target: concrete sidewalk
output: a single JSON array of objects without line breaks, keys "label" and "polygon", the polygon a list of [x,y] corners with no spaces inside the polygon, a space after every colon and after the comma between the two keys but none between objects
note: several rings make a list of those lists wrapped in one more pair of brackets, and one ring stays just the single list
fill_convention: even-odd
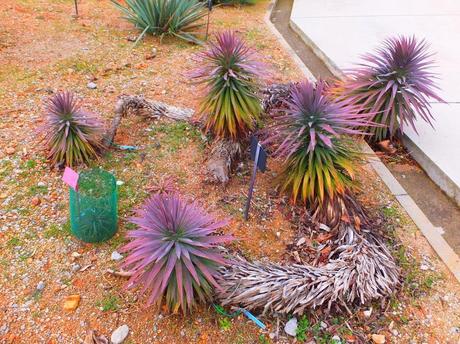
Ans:
[{"label": "concrete sidewalk", "polygon": [[435,171],[430,173],[428,166],[419,161],[433,179],[440,178],[440,180],[435,180],[444,189],[451,188],[451,196],[460,202],[460,132],[460,95],[460,70],[458,66],[460,59],[460,0],[394,0],[378,1],[356,0],[295,0],[290,21],[307,36],[327,58],[330,64],[337,69],[346,69],[360,61],[359,57],[364,53],[373,51],[385,38],[399,34],[414,35],[419,38],[425,38],[431,46],[431,50],[436,53],[435,58],[438,66],[440,94],[449,104],[432,103],[435,120],[435,130],[422,121],[417,123],[419,136],[409,130],[408,136],[430,161]]}]

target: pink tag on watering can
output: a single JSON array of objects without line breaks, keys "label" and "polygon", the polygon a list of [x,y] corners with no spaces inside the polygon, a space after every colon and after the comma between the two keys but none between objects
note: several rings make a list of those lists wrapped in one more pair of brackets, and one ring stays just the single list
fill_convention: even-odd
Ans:
[{"label": "pink tag on watering can", "polygon": [[76,192],[78,188],[78,184],[79,174],[70,168],[66,166],[62,179],[65,183],[71,187],[72,187]]}]

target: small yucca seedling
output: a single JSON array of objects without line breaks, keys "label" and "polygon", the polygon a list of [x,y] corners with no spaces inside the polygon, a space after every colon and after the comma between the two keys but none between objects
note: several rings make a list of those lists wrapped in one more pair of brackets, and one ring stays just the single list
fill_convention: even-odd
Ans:
[{"label": "small yucca seedling", "polygon": [[327,86],[325,82],[319,80],[316,86],[307,80],[292,86],[291,94],[286,104],[288,109],[274,116],[274,123],[269,129],[270,136],[266,143],[275,143],[276,148],[274,155],[285,159],[283,171],[280,177],[282,189],[290,192],[294,201],[300,199],[312,209],[319,209],[326,205],[332,205],[338,196],[344,196],[354,185],[355,172],[357,168],[356,163],[359,158],[359,153],[353,146],[352,142],[342,135],[350,135],[363,134],[359,128],[369,124],[369,115],[357,113],[356,108],[344,102],[335,101],[325,93]]},{"label": "small yucca seedling", "polygon": [[443,102],[436,92],[438,88],[435,83],[436,75],[430,71],[434,64],[432,54],[428,52],[428,45],[424,40],[419,41],[414,37],[406,37],[402,36],[385,40],[383,46],[377,50],[375,54],[368,54],[363,57],[364,62],[351,72],[343,84],[341,91],[344,97],[353,104],[361,106],[361,111],[374,113],[373,122],[385,125],[383,126],[372,126],[367,129],[373,136],[373,140],[378,141],[388,138],[393,139],[396,135],[403,134],[405,126],[409,126],[417,133],[415,123],[418,117],[432,125],[433,116],[431,112],[430,99]]},{"label": "small yucca seedling", "polygon": [[231,139],[237,141],[244,137],[255,127],[261,112],[261,105],[257,93],[259,89],[258,81],[262,74],[262,65],[255,60],[255,52],[244,43],[234,32],[227,31],[216,35],[216,41],[208,43],[208,50],[198,54],[195,59],[199,67],[189,75],[193,80],[206,86],[206,94],[202,101],[199,112],[206,117],[205,127],[207,131],[211,131],[216,137]]},{"label": "small yucca seedling", "polygon": [[80,103],[72,92],[62,92],[55,95],[49,99],[46,105],[45,124],[40,130],[45,133],[45,139],[49,149],[48,159],[54,164],[72,166],[82,163],[87,163],[89,160],[98,156],[98,151],[102,148],[101,137],[103,133],[103,126],[99,119],[94,115],[83,110]]},{"label": "small yucca seedling", "polygon": [[228,263],[219,252],[217,246],[221,243],[232,240],[231,236],[221,236],[215,235],[216,230],[226,225],[227,221],[217,221],[211,216],[205,213],[194,203],[188,203],[182,200],[177,195],[157,194],[149,199],[131,220],[139,228],[128,232],[127,237],[133,240],[120,250],[129,254],[121,266],[134,272],[127,285],[128,288],[141,286],[141,293],[149,292],[147,304],[160,303],[164,296],[167,308],[176,312],[180,307],[184,313],[192,308],[195,302],[196,296],[203,302],[211,297],[213,287],[220,288],[215,279],[219,266]]},{"label": "small yucca seedling", "polygon": [[159,179],[160,180],[155,180],[147,187],[147,191],[154,194],[172,194],[176,192],[175,181],[173,177],[168,176],[164,176]]}]

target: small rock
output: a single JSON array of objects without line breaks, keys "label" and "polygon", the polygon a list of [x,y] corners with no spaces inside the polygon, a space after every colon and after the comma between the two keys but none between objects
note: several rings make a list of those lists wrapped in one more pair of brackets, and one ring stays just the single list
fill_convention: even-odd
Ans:
[{"label": "small rock", "polygon": [[396,153],[397,150],[396,149],[391,143],[389,140],[385,140],[378,142],[378,144],[377,144],[382,151],[392,154]]},{"label": "small rock", "polygon": [[77,252],[72,252],[71,256],[73,260],[75,260],[80,257],[82,257],[80,256],[82,255]]},{"label": "small rock", "polygon": [[111,338],[111,343],[114,344],[121,344],[125,340],[129,333],[129,328],[126,324],[119,327],[112,333]]},{"label": "small rock", "polygon": [[384,335],[374,334],[373,333],[371,337],[373,342],[373,343],[378,344],[384,344],[386,342],[385,337]]},{"label": "small rock", "polygon": [[371,316],[372,312],[372,308],[369,309],[364,311],[363,312],[364,316],[367,318],[369,318]]},{"label": "small rock", "polygon": [[186,336],[186,334],[185,330],[181,330],[180,333],[181,336],[184,337]]},{"label": "small rock", "polygon": [[151,52],[151,56],[156,57],[157,55],[157,50],[154,46],[154,48],[152,48]]},{"label": "small rock", "polygon": [[281,237],[281,233],[280,232],[276,232],[276,237],[279,238]]},{"label": "small rock", "polygon": [[285,332],[289,335],[294,337],[296,336],[297,324],[297,319],[295,318],[291,318],[286,324],[284,328]]},{"label": "small rock", "polygon": [[39,187],[44,187],[47,185],[43,182],[38,182],[37,185]]},{"label": "small rock", "polygon": [[430,269],[430,268],[429,266],[425,264],[421,264],[420,268],[422,271],[426,271]]},{"label": "small rock", "polygon": [[45,287],[45,283],[42,281],[40,281],[37,285],[36,289],[39,291],[43,291]]},{"label": "small rock", "polygon": [[81,296],[76,294],[74,295],[70,295],[66,297],[64,302],[63,309],[67,311],[73,311],[77,309],[79,305],[81,297],[79,297]]},{"label": "small rock", "polygon": [[41,204],[41,201],[39,197],[33,197],[31,201],[31,203],[33,206],[37,206]]},{"label": "small rock", "polygon": [[450,333],[452,334],[456,334],[460,333],[460,328],[458,327],[453,327],[450,329]]},{"label": "small rock", "polygon": [[156,56],[157,55],[149,54],[145,56],[146,61],[147,60],[151,60],[155,58]]},{"label": "small rock", "polygon": [[300,246],[306,242],[306,241],[305,237],[300,238],[297,242],[296,245],[296,246]]},{"label": "small rock", "polygon": [[335,343],[340,344],[342,343],[341,339],[338,335],[334,335],[332,338],[332,342]]},{"label": "small rock", "polygon": [[122,259],[124,257],[121,254],[116,251],[113,251],[111,255],[111,259],[115,261],[118,261]]},{"label": "small rock", "polygon": [[13,155],[15,153],[15,149],[12,147],[7,147],[6,150],[5,150],[8,155]]},{"label": "small rock", "polygon": [[91,81],[91,83],[90,81],[87,85],[87,88],[92,89],[97,89],[97,87],[96,83],[95,83]]},{"label": "small rock", "polygon": [[117,180],[116,185],[119,186],[123,185],[125,183],[123,181],[119,180]]},{"label": "small rock", "polygon": [[81,266],[79,264],[73,263],[71,266],[71,268],[72,272],[76,272],[80,270]]}]

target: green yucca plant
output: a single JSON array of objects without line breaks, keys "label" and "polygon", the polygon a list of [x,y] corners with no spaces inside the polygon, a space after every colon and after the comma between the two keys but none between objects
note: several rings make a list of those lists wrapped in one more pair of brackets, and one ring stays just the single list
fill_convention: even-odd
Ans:
[{"label": "green yucca plant", "polygon": [[80,103],[71,92],[62,92],[56,94],[48,100],[46,107],[47,112],[45,125],[39,130],[44,133],[46,142],[49,149],[49,153],[48,157],[53,164],[72,166],[82,163],[86,163],[93,158],[97,157],[99,150],[103,148],[101,141],[103,130],[103,126],[99,119],[93,115],[83,110]]},{"label": "green yucca plant", "polygon": [[132,23],[144,33],[146,33],[162,37],[166,35],[176,36],[187,41],[199,44],[201,41],[197,38],[197,34],[196,30],[203,25],[197,22],[207,14],[206,8],[204,4],[197,0],[125,0],[126,6],[115,0],[111,0],[123,13],[125,19]]},{"label": "green yucca plant", "polygon": [[236,34],[230,31],[216,34],[216,42],[209,42],[209,49],[197,55],[196,62],[200,66],[189,75],[193,80],[206,86],[206,94],[202,101],[200,113],[206,117],[206,130],[211,132],[217,137],[230,139],[237,141],[246,136],[249,131],[253,130],[259,118],[261,111],[261,105],[257,93],[259,88],[258,81],[262,74],[262,65],[255,60],[255,52],[248,47]]},{"label": "green yucca plant", "polygon": [[343,201],[347,196],[348,192],[355,187],[356,162],[361,158],[359,152],[354,146],[353,141],[345,136],[349,134],[362,134],[358,128],[369,125],[369,114],[359,114],[356,108],[346,103],[335,101],[326,94],[327,84],[321,80],[315,85],[306,81],[293,86],[289,99],[286,103],[287,107],[286,111],[274,116],[275,123],[269,129],[271,136],[267,139],[267,143],[274,142],[277,146],[274,155],[284,158],[284,167],[280,177],[282,189],[290,192],[294,201],[300,199],[312,210],[321,212],[328,218],[338,218],[343,210]]}]

